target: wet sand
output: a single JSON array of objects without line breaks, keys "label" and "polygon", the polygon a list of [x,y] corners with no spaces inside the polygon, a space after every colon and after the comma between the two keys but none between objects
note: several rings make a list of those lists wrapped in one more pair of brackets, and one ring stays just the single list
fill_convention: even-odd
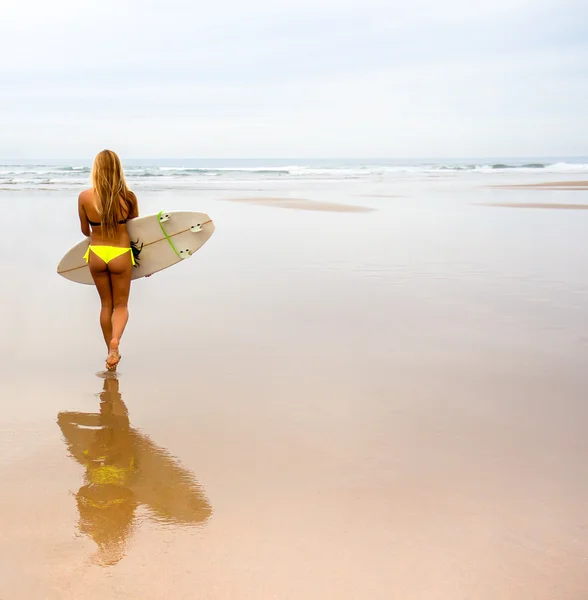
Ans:
[{"label": "wet sand", "polygon": [[548,203],[512,203],[477,203],[478,206],[513,208],[540,209],[563,210],[588,210],[588,204],[570,204]]},{"label": "wet sand", "polygon": [[588,181],[579,181],[575,180],[573,181],[562,181],[538,183],[514,184],[495,186],[493,187],[499,187],[511,189],[527,189],[550,190],[574,190],[583,191],[588,190]]},{"label": "wet sand", "polygon": [[[488,186],[494,189],[498,193],[493,197],[500,200],[489,202],[475,202],[476,205],[491,207],[554,210],[584,210],[588,209],[588,204],[576,202],[563,202],[560,200],[575,200],[574,192],[583,191],[588,190],[588,181],[563,181],[517,184],[500,185]],[[517,192],[520,194],[527,192],[532,195],[528,196],[529,200],[524,202],[514,201],[505,202],[502,197],[509,191]],[[535,202],[536,198],[533,194],[539,190],[543,193],[552,192],[547,201]],[[567,192],[567,194],[553,194],[553,192]],[[546,199],[543,195],[541,199]]]},{"label": "wet sand", "polygon": [[377,198],[388,198],[390,199],[395,198],[402,198],[402,196],[389,194],[358,194],[358,197]]},{"label": "wet sand", "polygon": [[[54,272],[59,258],[80,237],[70,196],[44,192],[5,196],[17,220],[26,220],[40,233],[37,245],[19,245],[10,228],[0,242],[3,289],[0,301],[6,320],[0,342],[2,362],[0,429],[0,598],[62,600],[112,598],[310,599],[583,600],[588,597],[587,439],[588,271],[584,215],[569,211],[484,211],[472,206],[478,192],[472,188],[426,189],[416,186],[412,196],[420,202],[379,203],[373,213],[273,211],[243,202],[225,202],[228,192],[174,193],[174,210],[195,207],[213,216],[217,229],[212,239],[188,262],[133,284],[130,322],[121,347],[123,357],[117,380],[100,375],[104,356],[98,325],[98,300],[95,290],[60,279]],[[346,202],[359,191],[345,186],[330,193],[304,188],[296,196]],[[139,196],[144,214],[169,206],[169,194],[144,193]],[[491,198],[509,203],[520,191],[491,190]],[[53,220],[56,205],[64,207],[64,220]]]},{"label": "wet sand", "polygon": [[370,212],[374,210],[369,207],[346,204],[327,202],[301,198],[275,197],[246,197],[244,198],[232,198],[231,201],[263,206],[298,210],[328,212],[351,213],[359,213]]}]

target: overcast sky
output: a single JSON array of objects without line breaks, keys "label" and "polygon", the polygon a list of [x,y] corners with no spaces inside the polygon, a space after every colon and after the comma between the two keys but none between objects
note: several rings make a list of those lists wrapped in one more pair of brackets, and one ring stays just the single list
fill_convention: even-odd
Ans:
[{"label": "overcast sky", "polygon": [[205,0],[0,0],[0,157],[27,158],[90,157],[106,146],[128,157],[439,157],[588,155],[588,0],[492,0],[478,4],[470,0],[296,0]]}]

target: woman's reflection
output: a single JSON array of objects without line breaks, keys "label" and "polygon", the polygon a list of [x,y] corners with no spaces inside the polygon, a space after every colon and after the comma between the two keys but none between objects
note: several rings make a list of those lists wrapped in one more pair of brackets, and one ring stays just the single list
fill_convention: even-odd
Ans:
[{"label": "woman's reflection", "polygon": [[166,450],[158,447],[145,435],[131,428],[127,409],[119,392],[119,383],[116,374],[106,374],[100,398],[100,413],[61,412],[58,416],[58,422],[71,455],[86,469],[83,485],[76,495],[80,518],[79,529],[91,537],[99,547],[99,561],[103,564],[115,564],[123,557],[126,542],[133,529],[137,507],[144,504],[151,516],[160,522],[176,525],[192,525],[204,523],[211,514],[212,510],[201,488],[191,473],[177,464]]}]

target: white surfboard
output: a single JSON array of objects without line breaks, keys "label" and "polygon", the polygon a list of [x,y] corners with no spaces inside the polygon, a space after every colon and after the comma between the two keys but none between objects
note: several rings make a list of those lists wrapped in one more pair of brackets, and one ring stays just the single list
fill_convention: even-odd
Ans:
[{"label": "white surfboard", "polygon": [[[211,236],[215,229],[212,221],[205,213],[163,211],[156,215],[151,215],[129,220],[127,226],[130,239],[144,245],[139,257],[139,267],[132,269],[132,279],[137,279],[157,272],[174,265],[192,256]],[[94,285],[88,266],[83,258],[89,244],[88,237],[68,251],[58,264],[57,273],[65,278],[78,283]]]}]

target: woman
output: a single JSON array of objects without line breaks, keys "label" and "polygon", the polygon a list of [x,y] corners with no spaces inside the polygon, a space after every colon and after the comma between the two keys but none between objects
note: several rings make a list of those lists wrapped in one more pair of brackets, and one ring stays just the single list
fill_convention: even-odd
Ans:
[{"label": "woman", "polygon": [[79,195],[78,207],[82,233],[90,238],[90,246],[85,256],[101,300],[100,323],[108,351],[105,367],[110,371],[115,371],[120,360],[119,347],[121,338],[128,320],[128,302],[132,269],[135,264],[135,255],[127,230],[127,221],[139,216],[137,199],[134,193],[127,187],[120,159],[113,151],[103,150],[95,158],[92,170],[92,189],[86,190]]}]

